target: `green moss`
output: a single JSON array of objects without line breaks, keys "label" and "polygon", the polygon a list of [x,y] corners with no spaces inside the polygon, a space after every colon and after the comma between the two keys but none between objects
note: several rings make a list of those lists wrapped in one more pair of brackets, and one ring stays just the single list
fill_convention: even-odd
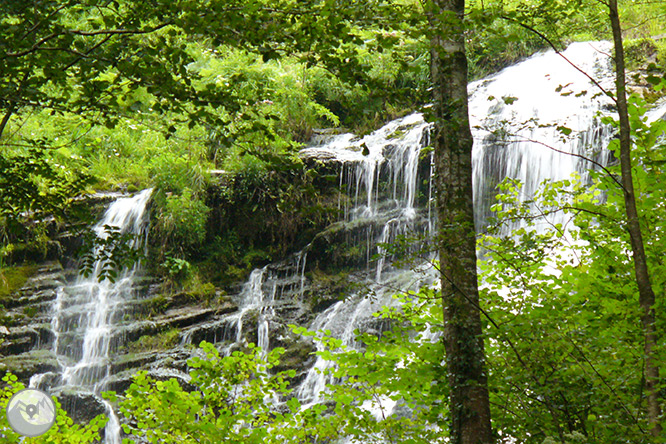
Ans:
[{"label": "green moss", "polygon": [[142,336],[137,340],[125,346],[125,351],[129,353],[137,353],[156,350],[167,350],[177,345],[179,337],[179,329],[171,329],[154,335],[146,335]]},{"label": "green moss", "polygon": [[349,273],[343,271],[333,274],[327,273],[319,269],[308,273],[308,278],[312,281],[312,285],[307,294],[310,307],[314,309],[320,304],[327,301],[333,301],[341,299],[348,295],[354,290],[358,288],[358,284],[351,280]]},{"label": "green moss", "polygon": [[207,306],[211,304],[214,299],[216,295],[216,289],[215,285],[209,282],[205,282],[197,281],[187,288],[185,290],[188,294],[194,301],[202,303]]},{"label": "green moss", "polygon": [[237,267],[233,265],[230,265],[224,269],[219,276],[219,280],[222,285],[230,285],[236,282],[240,282],[246,279],[250,272],[247,268],[243,268]]},{"label": "green moss", "polygon": [[24,314],[30,318],[34,317],[36,315],[37,311],[37,307],[31,306],[25,306],[23,310]]},{"label": "green moss", "polygon": [[0,365],[0,372],[7,371],[19,375],[28,375],[50,370],[51,369],[58,369],[59,363],[53,352],[49,350],[38,349],[18,355],[3,356]]},{"label": "green moss", "polygon": [[311,343],[300,340],[294,340],[285,346],[285,351],[280,358],[280,362],[275,371],[283,371],[293,369],[299,371],[304,370],[304,365],[316,351],[316,347]]},{"label": "green moss", "polygon": [[24,286],[29,277],[36,273],[38,269],[38,265],[24,265],[22,266],[17,266],[7,267],[0,269],[0,300],[6,299]]},{"label": "green moss", "polygon": [[271,255],[265,251],[258,249],[252,249],[246,253],[241,261],[249,268],[253,268],[260,264],[269,262],[271,259]]},{"label": "green moss", "polygon": [[405,137],[406,132],[400,129],[399,129],[395,131],[388,136],[388,139],[401,139]]},{"label": "green moss", "polygon": [[145,311],[146,316],[152,316],[162,314],[167,310],[171,302],[171,300],[163,295],[158,295],[152,298],[148,299],[141,302],[143,309],[142,311]]}]

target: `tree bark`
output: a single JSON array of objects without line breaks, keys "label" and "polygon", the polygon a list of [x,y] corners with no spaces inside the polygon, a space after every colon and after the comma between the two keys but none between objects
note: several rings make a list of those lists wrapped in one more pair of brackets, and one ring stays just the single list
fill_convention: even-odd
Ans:
[{"label": "tree bark", "polygon": [[631,129],[629,119],[626,92],[625,67],[622,33],[617,5],[617,0],[609,0],[609,12],[614,41],[616,80],[616,97],[620,127],[620,148],[621,178],[624,189],[624,199],[627,222],[627,229],[629,233],[634,265],[635,277],[639,292],[639,302],[641,309],[641,319],[644,336],[645,382],[647,397],[647,411],[648,421],[652,435],[656,437],[660,435],[662,430],[660,419],[661,414],[658,385],[659,379],[659,366],[655,359],[655,351],[657,342],[654,309],[655,295],[651,284],[639,220],[633,183],[631,157]]},{"label": "tree bark", "polygon": [[442,301],[445,325],[443,338],[446,354],[447,376],[450,388],[450,431],[452,444],[473,444],[492,443],[492,438],[485,358],[479,307],[474,219],[471,158],[473,141],[469,124],[467,86],[467,63],[465,53],[463,26],[464,0],[434,0],[427,10],[431,29],[431,73],[433,85],[433,112],[434,124],[432,140],[434,150],[438,224],[438,246],[442,287]]}]

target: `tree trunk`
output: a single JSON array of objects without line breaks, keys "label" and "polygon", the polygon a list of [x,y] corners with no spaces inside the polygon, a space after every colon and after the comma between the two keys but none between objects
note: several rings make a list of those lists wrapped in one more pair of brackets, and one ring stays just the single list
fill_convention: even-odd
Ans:
[{"label": "tree trunk", "polygon": [[489,401],[479,306],[474,220],[471,153],[473,141],[469,124],[467,86],[467,63],[465,53],[463,27],[464,0],[433,0],[428,11],[431,29],[431,71],[434,98],[433,109],[434,126],[432,140],[434,147],[435,171],[435,184],[437,193],[438,237],[442,287],[442,298],[445,327],[443,340],[446,352],[447,376],[450,388],[450,427],[452,444],[483,444],[492,442]]},{"label": "tree trunk", "polygon": [[649,277],[649,273],[636,204],[632,175],[631,154],[631,131],[628,113],[625,80],[625,67],[622,34],[617,5],[617,0],[610,0],[609,5],[610,18],[614,41],[616,80],[616,93],[620,127],[620,146],[621,178],[624,189],[624,200],[627,219],[627,228],[629,232],[635,272],[635,277],[639,292],[639,303],[642,311],[641,319],[645,340],[644,344],[645,364],[645,386],[647,394],[647,410],[650,429],[653,436],[659,436],[661,432],[658,384],[659,380],[659,367],[654,355],[657,343],[654,312],[655,296]]}]

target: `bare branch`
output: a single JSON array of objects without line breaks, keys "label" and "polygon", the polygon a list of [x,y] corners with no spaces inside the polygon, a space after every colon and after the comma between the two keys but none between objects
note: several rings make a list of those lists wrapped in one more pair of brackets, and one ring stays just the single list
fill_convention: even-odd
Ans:
[{"label": "bare branch", "polygon": [[524,23],[507,16],[502,16],[500,17],[506,20],[515,23],[524,28],[534,33],[542,39],[561,57],[570,65],[585,76],[607,96],[611,98],[615,103],[617,99],[609,92],[596,80],[590,75],[567,58],[548,37],[534,28]]},{"label": "bare branch", "polygon": [[603,170],[620,188],[624,189],[623,184],[619,181],[615,175],[608,170],[608,169],[598,162],[585,156],[575,153],[560,150],[544,142],[535,140],[530,138],[526,138],[517,140],[517,141],[530,142],[538,144],[543,146],[549,149],[562,154],[568,155],[579,158],[591,163],[596,166]]}]

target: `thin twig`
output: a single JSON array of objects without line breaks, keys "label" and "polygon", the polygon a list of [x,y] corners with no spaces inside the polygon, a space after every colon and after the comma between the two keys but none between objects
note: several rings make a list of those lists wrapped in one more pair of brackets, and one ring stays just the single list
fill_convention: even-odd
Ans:
[{"label": "thin twig", "polygon": [[534,33],[542,39],[561,57],[575,69],[585,76],[607,96],[616,103],[617,101],[613,94],[609,92],[595,79],[590,75],[567,58],[548,37],[534,28],[524,23],[510,17],[502,15],[500,17],[508,21],[515,23],[524,28]]}]

